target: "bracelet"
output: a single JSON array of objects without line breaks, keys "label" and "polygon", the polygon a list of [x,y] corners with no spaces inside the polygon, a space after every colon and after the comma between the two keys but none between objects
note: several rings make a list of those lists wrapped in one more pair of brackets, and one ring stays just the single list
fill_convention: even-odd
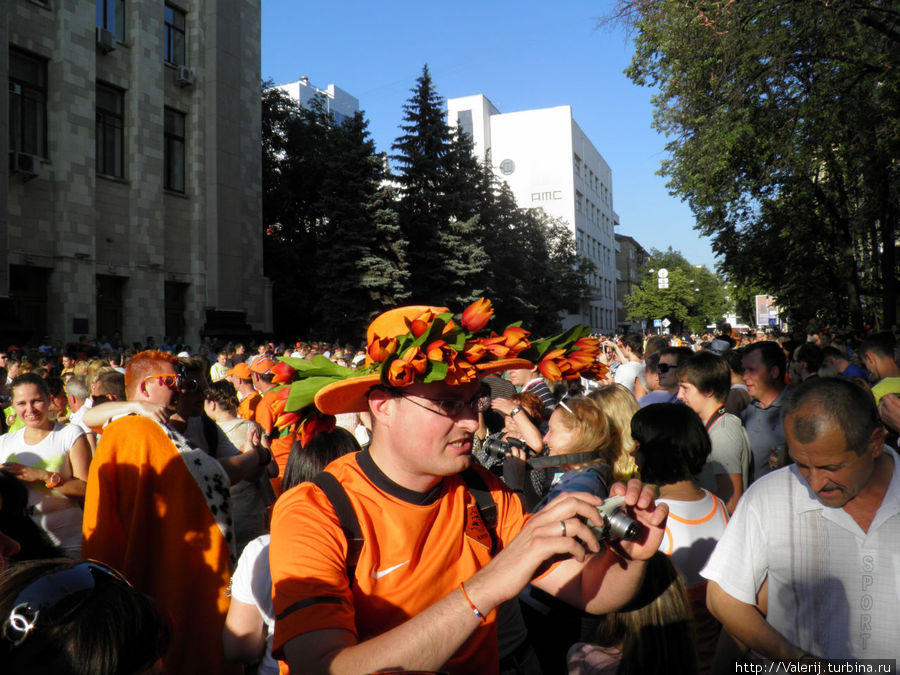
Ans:
[{"label": "bracelet", "polygon": [[509,417],[514,417],[517,413],[521,412],[522,408],[520,406],[516,406],[518,407],[513,408],[509,414]]},{"label": "bracelet", "polygon": [[472,611],[479,619],[482,623],[486,623],[486,617],[479,611],[475,605],[471,600],[467,594],[463,584],[461,581],[459,588],[464,598],[469,605]]}]

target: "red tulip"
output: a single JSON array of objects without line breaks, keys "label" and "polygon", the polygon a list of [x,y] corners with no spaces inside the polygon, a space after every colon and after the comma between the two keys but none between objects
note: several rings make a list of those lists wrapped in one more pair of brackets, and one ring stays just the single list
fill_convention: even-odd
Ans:
[{"label": "red tulip", "polygon": [[506,346],[504,336],[491,336],[493,337],[481,339],[479,343],[483,345],[485,349],[498,359],[502,359],[506,357],[510,350],[508,346]]},{"label": "red tulip", "polygon": [[282,413],[275,421],[274,426],[280,431],[293,426],[302,420],[302,418],[299,412]]},{"label": "red tulip", "polygon": [[277,384],[286,384],[292,382],[296,375],[296,369],[295,369],[284,361],[279,361],[270,369],[273,374],[272,383]]},{"label": "red tulip", "polygon": [[464,310],[461,316],[461,322],[462,326],[472,333],[476,333],[484,328],[493,314],[490,300],[484,298],[480,298]]},{"label": "red tulip", "polygon": [[313,410],[307,418],[300,426],[299,431],[299,439],[302,447],[305,448],[309,442],[317,433],[324,432],[331,432],[335,427],[335,417],[331,415],[326,415]]},{"label": "red tulip", "polygon": [[427,310],[410,322],[408,322],[411,331],[415,337],[419,337],[424,334],[429,330],[431,324],[435,317],[435,315],[431,310]]},{"label": "red tulip", "polygon": [[367,346],[367,355],[370,363],[382,363],[397,350],[398,342],[396,338],[392,337],[379,338],[377,335]]},{"label": "red tulip", "polygon": [[467,362],[473,364],[481,360],[487,352],[487,350],[480,340],[467,342],[465,345],[462,354],[463,359]]},{"label": "red tulip", "polygon": [[452,348],[443,340],[435,340],[426,347],[425,352],[429,360],[441,362],[450,362],[456,358],[457,352]]},{"label": "red tulip", "polygon": [[530,341],[527,339],[530,334],[528,331],[519,327],[513,326],[507,328],[503,334],[504,342],[505,346],[509,348],[510,353],[510,357],[514,357],[530,346]]}]

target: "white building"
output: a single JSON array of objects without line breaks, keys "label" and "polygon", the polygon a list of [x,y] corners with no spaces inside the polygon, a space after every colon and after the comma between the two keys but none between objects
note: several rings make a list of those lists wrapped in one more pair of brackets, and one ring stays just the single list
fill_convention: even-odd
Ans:
[{"label": "white building", "polygon": [[596,267],[589,277],[590,296],[577,313],[566,315],[564,326],[585,323],[602,332],[613,332],[616,326],[616,276],[614,228],[618,225],[618,215],[613,211],[611,170],[603,158],[574,120],[570,106],[564,106],[502,114],[483,94],[448,100],[448,121],[451,126],[459,126],[472,136],[479,159],[489,158],[496,173],[509,185],[519,206],[525,208],[542,208],[552,217],[563,219],[573,232],[579,253],[592,261]]},{"label": "white building", "polygon": [[327,110],[339,124],[359,111],[359,100],[332,83],[324,90],[310,84],[308,77],[302,76],[299,80],[274,87],[282,90],[303,107],[308,106],[310,101],[317,96],[323,97]]}]

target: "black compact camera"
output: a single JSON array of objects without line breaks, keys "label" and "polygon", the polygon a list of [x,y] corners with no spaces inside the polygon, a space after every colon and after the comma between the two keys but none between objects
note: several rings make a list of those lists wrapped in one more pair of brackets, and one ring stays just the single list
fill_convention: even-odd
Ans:
[{"label": "black compact camera", "polygon": [[597,526],[590,522],[585,522],[599,541],[610,540],[633,540],[639,533],[642,527],[638,522],[628,516],[624,507],[624,497],[608,497],[601,505],[596,507],[603,521],[603,526]]},{"label": "black compact camera", "polygon": [[482,446],[483,450],[488,457],[495,459],[501,459],[505,458],[513,447],[520,449],[525,449],[525,443],[518,439],[508,437],[505,441],[499,437],[486,438]]}]

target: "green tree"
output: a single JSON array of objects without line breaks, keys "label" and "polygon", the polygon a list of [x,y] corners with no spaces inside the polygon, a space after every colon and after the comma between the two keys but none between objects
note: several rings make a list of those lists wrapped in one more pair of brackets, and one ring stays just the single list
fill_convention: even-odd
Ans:
[{"label": "green tree", "polygon": [[[724,285],[714,274],[702,266],[693,266],[681,254],[670,247],[666,252],[653,249],[643,272],[641,284],[625,300],[629,319],[646,320],[649,324],[656,319],[668,319],[671,323],[669,330],[673,333],[681,333],[686,329],[696,333],[702,332],[706,326],[718,322],[728,309]],[[668,288],[660,289],[658,273],[662,268],[667,270]]]},{"label": "green tree", "polygon": [[382,187],[385,178],[382,158],[376,154],[363,113],[358,113],[330,130],[320,196],[320,208],[325,217],[319,231],[316,266],[317,302],[315,308],[316,335],[335,340],[363,334],[366,326],[374,316],[387,308],[401,303],[406,297],[405,241],[399,231],[390,188]]},{"label": "green tree", "polygon": [[473,166],[470,141],[466,152],[466,139],[453,138],[445,119],[444,103],[434,87],[426,64],[404,109],[403,133],[393,145],[397,167],[396,179],[400,187],[397,209],[401,229],[408,242],[407,261],[410,274],[411,299],[416,302],[456,306],[478,296],[482,290],[476,286],[481,267],[486,263],[479,234],[474,181],[465,180],[464,172]]},{"label": "green tree", "polygon": [[715,3],[704,0],[627,0],[619,4],[620,14],[634,28],[635,54],[628,73],[635,83],[657,87],[655,126],[670,137],[661,172],[669,178],[669,189],[687,200],[697,219],[697,228],[711,237],[729,277],[742,284],[767,288],[796,321],[814,316],[861,325],[864,307],[879,304],[886,323],[895,321],[896,293],[895,241],[900,187],[900,17],[896,2],[794,2],[767,0]]}]

